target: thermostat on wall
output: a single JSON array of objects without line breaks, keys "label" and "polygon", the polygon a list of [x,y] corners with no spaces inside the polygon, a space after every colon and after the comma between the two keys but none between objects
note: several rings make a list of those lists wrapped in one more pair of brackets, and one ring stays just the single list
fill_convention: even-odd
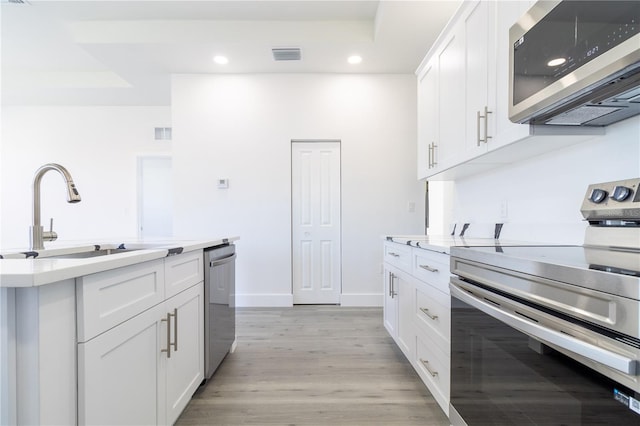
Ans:
[{"label": "thermostat on wall", "polygon": [[220,178],[222,179],[218,179],[217,187],[220,189],[225,189],[229,187],[229,180],[226,178]]}]

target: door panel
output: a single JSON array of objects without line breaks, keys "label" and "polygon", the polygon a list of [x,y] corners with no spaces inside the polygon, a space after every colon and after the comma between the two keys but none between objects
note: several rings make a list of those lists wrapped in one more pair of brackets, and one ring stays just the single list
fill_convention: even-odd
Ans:
[{"label": "door panel", "polygon": [[319,303],[336,304],[340,301],[341,282],[340,217],[340,142],[292,142],[292,244],[293,286],[294,304],[315,304]]}]

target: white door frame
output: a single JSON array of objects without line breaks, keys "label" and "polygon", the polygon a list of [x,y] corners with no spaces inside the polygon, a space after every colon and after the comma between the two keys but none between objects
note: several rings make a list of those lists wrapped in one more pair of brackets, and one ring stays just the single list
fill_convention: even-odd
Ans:
[{"label": "white door frame", "polygon": [[[295,271],[296,263],[295,255],[296,251],[294,250],[295,238],[294,226],[295,222],[294,215],[294,173],[293,169],[294,163],[293,153],[295,144],[300,143],[310,144],[317,143],[328,143],[337,144],[339,157],[341,154],[341,141],[334,139],[314,139],[310,140],[292,139],[290,151],[291,157],[291,261],[292,259],[291,280],[292,286],[291,291],[293,296],[294,304],[296,303],[295,280]],[[342,211],[341,182],[341,160],[340,158],[338,169],[339,176],[338,183],[339,194],[338,199],[339,206],[338,213],[338,221],[339,219],[337,245],[338,243],[338,260],[336,268],[338,290],[335,300],[329,301],[318,300],[317,302],[300,302],[298,303],[340,304],[342,288],[342,219],[341,221]]]}]

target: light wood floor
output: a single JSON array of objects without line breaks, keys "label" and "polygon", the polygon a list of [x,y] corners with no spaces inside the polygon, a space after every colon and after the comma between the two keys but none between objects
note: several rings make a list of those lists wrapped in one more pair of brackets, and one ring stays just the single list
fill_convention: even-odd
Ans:
[{"label": "light wood floor", "polygon": [[189,405],[178,420],[177,425],[408,425],[449,426],[448,420],[382,325],[382,310],[378,308],[350,308],[334,306],[297,306],[292,308],[244,308],[237,311],[237,348],[234,354],[229,354],[211,380],[197,391]]}]

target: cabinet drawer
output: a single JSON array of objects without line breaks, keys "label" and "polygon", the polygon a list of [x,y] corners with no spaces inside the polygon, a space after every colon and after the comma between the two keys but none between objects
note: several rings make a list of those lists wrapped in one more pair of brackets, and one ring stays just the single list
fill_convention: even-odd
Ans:
[{"label": "cabinet drawer", "polygon": [[450,329],[451,325],[450,312],[450,296],[447,295],[426,284],[418,283],[415,289],[416,300],[415,307],[415,318],[417,327],[434,340],[441,348],[445,354],[450,354]]},{"label": "cabinet drawer", "polygon": [[442,352],[438,347],[434,345],[419,332],[416,334],[416,357],[414,366],[419,375],[434,397],[444,412],[448,414],[450,393],[450,364],[449,357]]},{"label": "cabinet drawer", "polygon": [[413,275],[420,280],[429,283],[449,295],[449,283],[450,273],[449,256],[444,254],[429,251],[415,248],[413,251]]},{"label": "cabinet drawer", "polygon": [[152,261],[89,275],[76,279],[78,342],[84,342],[138,314],[143,311],[163,301],[165,297],[164,282],[164,261],[160,259]]},{"label": "cabinet drawer", "polygon": [[411,252],[412,250],[410,246],[408,246],[390,242],[386,242],[384,245],[384,261],[406,272],[411,273]]},{"label": "cabinet drawer", "polygon": [[203,265],[203,250],[197,250],[192,252],[165,258],[166,299],[204,280]]}]

